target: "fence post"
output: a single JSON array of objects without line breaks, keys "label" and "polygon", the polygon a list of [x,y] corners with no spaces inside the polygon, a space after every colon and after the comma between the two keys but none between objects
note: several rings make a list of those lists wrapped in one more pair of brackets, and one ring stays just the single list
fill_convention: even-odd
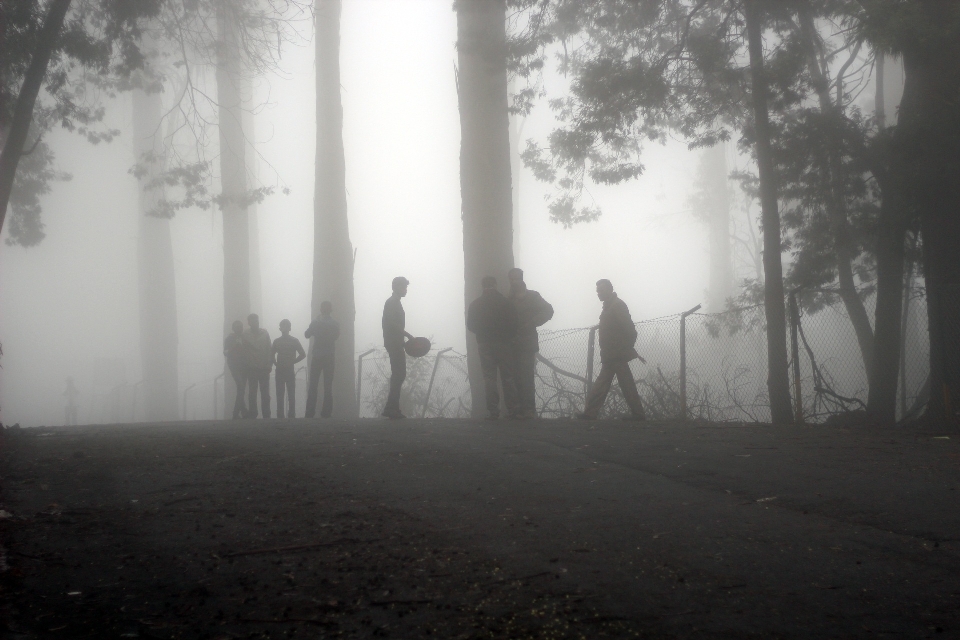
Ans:
[{"label": "fence post", "polygon": [[790,326],[791,330],[791,348],[793,363],[794,391],[795,397],[795,419],[798,424],[803,424],[803,418],[802,393],[798,338],[798,330],[800,321],[799,314],[799,310],[796,298],[796,290],[789,293]]},{"label": "fence post", "polygon": [[213,385],[213,419],[216,420],[218,419],[218,382],[225,377],[222,371],[219,375],[214,378]]},{"label": "fence post", "polygon": [[435,377],[442,355],[447,352],[452,350],[452,348],[446,348],[439,351],[436,356],[435,362],[429,383],[421,414],[421,419],[425,418],[425,414],[427,410],[430,397]]},{"label": "fence post", "polygon": [[598,326],[592,326],[589,331],[587,353],[587,357],[585,381],[585,395],[589,397],[593,382],[593,376],[595,353],[595,339]]},{"label": "fence post", "polygon": [[359,417],[361,406],[362,373],[362,362],[364,357],[376,351],[376,349],[370,349],[358,356],[357,376],[356,393],[356,399],[358,415]]},{"label": "fence post", "polygon": [[187,402],[188,392],[196,386],[196,382],[186,387],[183,393],[183,416],[182,418],[185,422],[187,414]]},{"label": "fence post", "polygon": [[143,384],[143,379],[133,386],[133,396],[131,412],[131,422],[136,422],[136,411],[138,400],[138,394],[140,386]]},{"label": "fence post", "polygon": [[685,327],[686,317],[694,313],[700,309],[702,305],[698,304],[693,308],[685,312],[681,313],[680,318],[680,413],[680,420],[686,420],[687,416],[686,383],[686,336]]}]

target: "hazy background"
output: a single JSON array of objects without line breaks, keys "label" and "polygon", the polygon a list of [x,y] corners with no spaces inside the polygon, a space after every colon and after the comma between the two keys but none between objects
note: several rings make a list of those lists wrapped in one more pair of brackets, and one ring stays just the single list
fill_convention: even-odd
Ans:
[{"label": "hazy background", "polygon": [[[380,313],[394,275],[406,275],[412,282],[405,304],[409,331],[433,337],[436,345],[464,349],[462,232],[459,187],[459,118],[454,77],[456,18],[449,0],[346,0],[343,7],[341,56],[348,199],[352,240],[356,249],[357,350],[380,345]],[[103,386],[140,381],[136,256],[137,238],[137,182],[128,172],[133,160],[129,95],[109,104],[108,122],[125,133],[111,143],[95,146],[60,130],[50,137],[60,168],[74,175],[43,200],[47,238],[36,248],[0,246],[0,336],[4,352],[0,374],[0,421],[25,425],[62,423],[64,379],[73,375],[80,390],[80,422],[89,422],[87,400]],[[555,305],[556,315],[545,329],[594,324],[601,308],[592,289],[597,278],[609,277],[637,320],[677,312],[703,301],[708,264],[706,227],[693,219],[686,204],[699,156],[673,141],[644,150],[645,175],[632,184],[590,191],[605,215],[597,222],[567,230],[549,221],[544,196],[549,190],[523,169],[520,184],[520,253],[516,263],[526,271],[528,284]],[[261,154],[259,173],[263,183],[289,186],[291,194],[270,196],[259,208],[262,285],[262,324],[276,337],[279,320],[289,318],[298,337],[309,323],[313,241],[314,103],[313,43],[283,52],[284,75],[260,79],[256,90],[265,107],[256,115],[256,141]],[[179,325],[180,387],[208,382],[222,371],[222,237],[219,212],[192,210],[179,213],[172,225],[176,270]],[[539,106],[524,124],[523,138],[543,138],[552,126],[548,108]],[[549,87],[563,79],[546,77]],[[303,24],[306,39],[313,26]]]}]

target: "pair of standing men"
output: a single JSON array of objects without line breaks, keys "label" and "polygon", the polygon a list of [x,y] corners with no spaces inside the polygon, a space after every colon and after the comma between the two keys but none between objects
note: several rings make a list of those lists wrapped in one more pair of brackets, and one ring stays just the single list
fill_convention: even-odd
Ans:
[{"label": "pair of standing men", "polygon": [[489,276],[482,279],[483,294],[469,305],[467,316],[467,328],[476,335],[481,366],[484,378],[488,419],[498,419],[500,414],[500,396],[498,388],[498,373],[509,418],[528,419],[536,417],[535,374],[536,358],[539,347],[537,328],[551,319],[555,310],[538,292],[528,289],[523,279],[523,271],[515,268],[509,271],[510,293],[509,298],[498,291],[495,277]]}]

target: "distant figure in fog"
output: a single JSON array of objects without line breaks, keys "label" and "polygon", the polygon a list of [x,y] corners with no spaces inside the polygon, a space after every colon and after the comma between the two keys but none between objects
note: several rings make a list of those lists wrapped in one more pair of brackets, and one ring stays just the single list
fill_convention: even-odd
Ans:
[{"label": "distant figure in fog", "polygon": [[629,367],[629,361],[639,357],[634,347],[637,336],[637,332],[626,304],[617,297],[610,280],[602,279],[596,283],[597,296],[604,304],[600,315],[598,337],[601,353],[601,369],[587,397],[584,412],[577,415],[579,419],[592,420],[597,418],[609,391],[615,375],[631,413],[626,419],[635,420],[645,420],[645,414],[633,375]]},{"label": "distant figure in fog", "polygon": [[73,378],[69,376],[66,380],[66,389],[62,395],[66,398],[65,415],[65,425],[76,425],[78,422],[78,406],[77,399],[79,395],[79,390],[75,387]]},{"label": "distant figure in fog", "polygon": [[246,371],[249,388],[248,399],[248,417],[254,418],[258,416],[257,393],[259,387],[262,404],[262,415],[265,419],[270,417],[269,379],[272,366],[272,345],[269,334],[266,330],[260,327],[258,314],[249,314],[248,319],[248,328],[243,334],[243,340],[247,353],[247,364]]},{"label": "distant figure in fog", "polygon": [[537,328],[551,319],[554,314],[554,309],[537,291],[529,290],[524,282],[523,271],[517,267],[508,272],[510,288],[510,300],[516,309],[518,318],[518,329],[514,344],[515,377],[520,410],[519,417],[527,419],[536,417],[535,372],[539,345]]},{"label": "distant figure in fog", "polygon": [[224,355],[227,360],[227,364],[236,386],[236,396],[233,411],[233,420],[247,416],[247,410],[244,400],[246,388],[246,373],[247,363],[249,359],[248,350],[243,340],[243,321],[237,320],[232,323],[232,332],[224,340]]},{"label": "distant figure in fog", "polygon": [[487,419],[494,420],[499,419],[500,409],[500,395],[498,389],[498,371],[504,395],[504,400],[509,417],[514,418],[519,417],[520,412],[514,375],[514,342],[517,336],[518,324],[517,311],[513,304],[497,290],[496,279],[490,275],[482,279],[483,294],[469,305],[467,315],[467,329],[476,334],[485,386],[486,403],[488,412]]},{"label": "distant figure in fog", "polygon": [[407,295],[409,281],[403,277],[395,277],[392,282],[392,295],[385,302],[382,319],[382,325],[384,345],[389,356],[391,368],[390,387],[387,400],[381,415],[391,419],[401,419],[405,418],[400,409],[400,397],[403,382],[406,376],[406,366],[405,339],[413,339],[412,335],[405,330],[405,312],[401,302],[402,297]]},{"label": "distant figure in fog", "polygon": [[284,418],[284,402],[285,392],[289,399],[289,407],[285,417],[295,418],[295,391],[296,383],[295,364],[306,358],[306,354],[299,340],[289,335],[291,328],[291,322],[285,319],[280,322],[279,328],[282,335],[273,342],[271,353],[272,364],[276,367],[275,380],[276,388],[277,418]]},{"label": "distant figure in fog", "polygon": [[322,301],[320,307],[320,315],[312,321],[305,333],[306,338],[315,340],[312,361],[310,365],[307,402],[305,416],[311,418],[315,417],[319,382],[322,373],[324,382],[324,398],[321,413],[321,418],[330,418],[333,408],[333,393],[332,388],[335,371],[335,344],[340,334],[339,322],[332,318],[333,306],[330,301]]}]

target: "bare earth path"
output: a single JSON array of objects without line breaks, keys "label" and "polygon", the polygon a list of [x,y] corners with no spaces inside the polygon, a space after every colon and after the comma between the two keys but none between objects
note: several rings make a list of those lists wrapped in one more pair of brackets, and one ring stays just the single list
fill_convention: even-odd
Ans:
[{"label": "bare earth path", "polygon": [[34,429],[4,432],[0,457],[2,484],[0,523],[7,568],[1,575],[4,625],[10,638],[193,638],[438,637],[893,638],[960,637],[960,438],[955,434],[873,429],[552,421],[522,423],[433,420],[325,422],[258,421]]}]

